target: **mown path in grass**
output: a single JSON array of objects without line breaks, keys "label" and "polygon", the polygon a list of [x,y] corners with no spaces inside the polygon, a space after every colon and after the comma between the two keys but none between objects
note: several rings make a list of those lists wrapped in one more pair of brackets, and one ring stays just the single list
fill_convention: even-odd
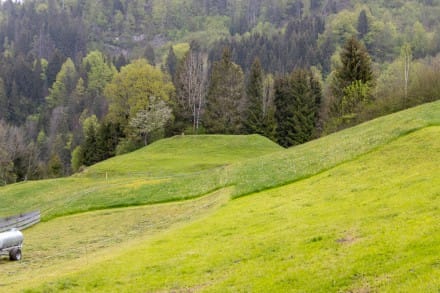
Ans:
[{"label": "mown path in grass", "polygon": [[63,273],[84,269],[100,261],[113,258],[114,254],[118,254],[158,234],[181,227],[210,214],[226,203],[230,198],[230,190],[224,189],[204,197],[183,202],[98,211],[62,217],[40,224],[24,232],[25,238],[22,262],[10,262],[7,257],[0,258],[0,292],[10,292],[25,284],[37,283]]},{"label": "mown path in grass", "polygon": [[231,201],[209,217],[197,221],[187,226],[145,241],[110,260],[95,264],[84,270],[60,277],[37,287],[36,291],[48,292],[52,290],[119,292],[177,291],[206,291],[223,292],[227,291],[304,292],[389,292],[438,292],[440,285],[440,212],[440,126],[425,128],[402,137],[378,149],[307,179]]},{"label": "mown path in grass", "polygon": [[[228,186],[235,186],[233,197],[238,197],[266,189],[284,185],[319,173],[356,158],[413,131],[432,125],[440,125],[440,101],[438,101],[374,120],[366,123],[290,149],[281,151],[266,140],[262,141],[258,136],[251,136],[250,146],[246,146],[247,138],[224,137],[220,136],[196,137],[197,145],[191,144],[194,149],[188,150],[188,144],[173,162],[164,162],[160,142],[151,146],[153,150],[142,155],[142,159],[138,159],[140,152],[114,159],[95,166],[82,175],[62,179],[23,183],[0,188],[0,215],[10,215],[35,209],[42,209],[44,221],[60,216],[98,209],[148,204],[181,200],[198,197]],[[160,174],[161,167],[167,169],[165,178],[152,178],[149,173],[130,173],[130,166],[133,162],[133,170],[139,170],[152,163],[152,174]],[[180,142],[189,143],[184,137],[167,140],[165,150],[170,154],[179,147]],[[199,166],[202,171],[186,173]],[[234,142],[231,148],[226,147],[232,138]],[[213,140],[203,147],[204,140]],[[245,139],[240,143],[234,143],[238,139]],[[178,158],[184,163],[180,168]],[[110,175],[106,179],[106,169]]]}]

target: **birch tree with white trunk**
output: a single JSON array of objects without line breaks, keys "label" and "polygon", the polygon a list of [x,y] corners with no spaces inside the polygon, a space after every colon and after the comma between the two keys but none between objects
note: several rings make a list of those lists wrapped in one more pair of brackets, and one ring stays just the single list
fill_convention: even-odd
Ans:
[{"label": "birch tree with white trunk", "polygon": [[205,101],[207,76],[203,57],[201,51],[190,49],[186,55],[181,66],[178,77],[179,88],[177,100],[181,109],[189,114],[191,121],[193,132],[197,133],[199,127]]}]

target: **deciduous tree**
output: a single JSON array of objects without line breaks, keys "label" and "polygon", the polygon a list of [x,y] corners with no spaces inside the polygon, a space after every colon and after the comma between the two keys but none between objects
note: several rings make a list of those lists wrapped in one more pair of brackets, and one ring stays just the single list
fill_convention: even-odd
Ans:
[{"label": "deciduous tree", "polygon": [[135,117],[139,111],[148,109],[149,103],[149,97],[153,96],[167,102],[174,93],[174,87],[168,75],[150,65],[145,59],[139,59],[128,65],[121,68],[121,72],[115,75],[112,81],[105,87],[105,95],[108,99],[109,103],[109,109],[108,120],[120,124],[125,133],[128,131],[127,127],[130,120]]},{"label": "deciduous tree", "polygon": [[135,116],[130,119],[129,124],[133,131],[135,133],[141,136],[143,140],[144,145],[147,145],[148,141],[148,135],[152,132],[160,129],[164,127],[166,123],[171,117],[171,108],[167,106],[164,100],[151,96],[149,99],[149,103],[147,107],[138,111]]},{"label": "deciduous tree", "polygon": [[199,129],[203,108],[205,104],[206,86],[206,72],[202,52],[196,48],[192,47],[186,54],[178,69],[176,79],[177,90],[175,110],[175,117],[182,120],[182,126],[187,126],[191,127],[193,133],[197,133]]},{"label": "deciduous tree", "polygon": [[50,93],[47,99],[48,104],[51,109],[58,106],[65,106],[71,94],[76,87],[77,79],[77,72],[74,63],[69,57],[63,64],[59,72],[56,76],[56,79],[49,91]]}]

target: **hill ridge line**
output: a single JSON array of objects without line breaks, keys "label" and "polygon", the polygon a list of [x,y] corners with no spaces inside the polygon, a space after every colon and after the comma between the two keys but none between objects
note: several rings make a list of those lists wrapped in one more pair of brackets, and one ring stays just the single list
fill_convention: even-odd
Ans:
[{"label": "hill ridge line", "polygon": [[391,139],[385,143],[377,146],[363,153],[359,154],[352,158],[347,159],[327,168],[322,169],[316,173],[299,177],[271,187],[260,189],[256,191],[252,191],[241,195],[234,195],[231,200],[240,199],[238,198],[249,196],[256,193],[264,192],[270,190],[279,188],[288,185],[309,179],[336,168],[342,165],[350,163],[358,160],[364,157],[380,150],[384,148],[388,145],[412,134],[425,129],[433,127],[440,127],[440,124],[429,124],[429,125],[422,127],[410,130],[398,136]]}]

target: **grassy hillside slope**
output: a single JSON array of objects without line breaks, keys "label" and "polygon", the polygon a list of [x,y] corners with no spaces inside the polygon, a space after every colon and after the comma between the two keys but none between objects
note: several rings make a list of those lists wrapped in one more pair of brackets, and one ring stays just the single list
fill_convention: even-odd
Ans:
[{"label": "grassy hillside slope", "polygon": [[[92,210],[163,202],[186,199],[204,195],[228,186],[235,186],[232,197],[237,197],[296,181],[319,173],[371,151],[394,140],[403,135],[431,125],[440,125],[440,101],[438,101],[374,120],[360,125],[284,151],[266,139],[256,136],[243,136],[236,138],[230,136],[186,137],[180,137],[159,142],[135,153],[110,160],[97,165],[80,175],[61,179],[22,183],[0,188],[0,216],[9,215],[35,209],[41,209],[45,220],[58,216]],[[171,161],[162,155],[162,143],[169,156],[177,147],[182,155],[178,155]],[[188,146],[184,148],[179,145]]]},{"label": "grassy hillside slope", "polygon": [[238,291],[359,292],[437,292],[440,287],[440,255],[438,251],[440,237],[440,126],[431,126],[409,133],[383,146],[307,179],[231,201],[206,218],[199,219],[185,227],[154,236],[101,263],[92,264],[74,273],[57,277],[36,288],[37,293],[61,290],[76,291],[129,292],[162,291]]},{"label": "grassy hillside slope", "polygon": [[178,136],[158,141],[147,147],[131,153],[115,157],[90,167],[84,174],[79,174],[80,177],[87,176],[99,176],[106,173],[110,176],[119,175],[136,175],[140,174],[147,177],[165,177],[170,176],[183,175],[194,172],[200,172],[204,170],[224,166],[245,159],[252,158],[277,151],[283,149],[267,138],[256,135],[251,135],[247,136],[241,135],[234,136],[220,135],[204,135],[202,136]]},{"label": "grassy hillside slope", "polygon": [[165,231],[171,231],[199,219],[207,216],[224,204],[229,200],[229,189],[223,189],[209,195],[192,200],[171,203],[97,211],[62,217],[41,223],[28,230],[24,231],[25,241],[23,252],[24,258],[19,262],[10,262],[7,256],[0,258],[0,292],[13,292],[24,287],[50,280],[66,273],[83,269],[102,261],[107,260]]},{"label": "grassy hillside slope", "polygon": [[258,135],[240,136],[180,136],[159,141],[147,147],[132,153],[114,158],[90,167],[82,173],[68,178],[21,183],[0,188],[0,216],[5,216],[36,209],[41,209],[43,216],[43,220],[47,220],[57,216],[104,208],[137,205],[183,199],[204,195],[213,191],[224,185],[216,175],[220,172],[221,167],[245,159],[257,157],[282,150],[279,146],[267,139]]}]

